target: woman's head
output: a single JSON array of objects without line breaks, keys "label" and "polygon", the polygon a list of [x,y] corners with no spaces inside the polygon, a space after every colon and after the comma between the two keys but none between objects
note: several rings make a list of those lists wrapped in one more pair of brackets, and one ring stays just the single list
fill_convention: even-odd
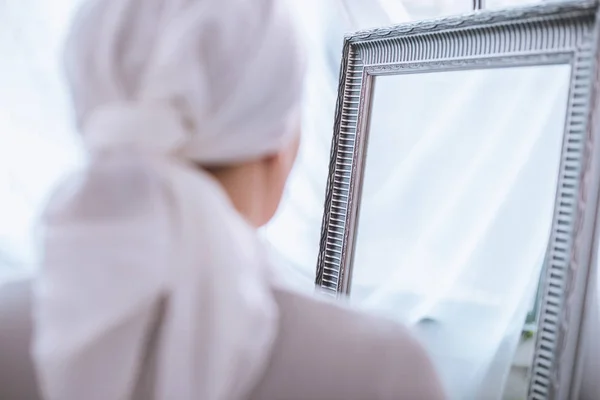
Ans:
[{"label": "woman's head", "polygon": [[76,20],[67,45],[67,73],[79,127],[88,146],[95,147],[99,143],[145,147],[213,171],[242,212],[255,203],[250,220],[259,225],[266,222],[274,213],[296,152],[300,129],[299,114],[304,66],[293,23],[284,0],[91,0],[82,10]]},{"label": "woman's head", "polygon": [[209,172],[223,185],[236,208],[251,224],[257,227],[265,225],[273,216],[277,210],[283,193],[286,182],[296,157],[299,145],[299,133],[291,143],[275,154],[252,161],[230,166],[209,168]]}]

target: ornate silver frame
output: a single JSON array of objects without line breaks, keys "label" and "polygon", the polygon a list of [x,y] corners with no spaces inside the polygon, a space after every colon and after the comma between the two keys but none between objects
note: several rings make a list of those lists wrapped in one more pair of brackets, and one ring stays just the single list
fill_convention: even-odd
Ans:
[{"label": "ornate silver frame", "polygon": [[569,100],[548,257],[550,261],[542,281],[543,295],[529,399],[567,400],[579,398],[582,363],[582,321],[589,298],[587,285],[597,250],[596,225],[600,187],[600,128],[598,43],[600,36],[597,0],[578,1],[554,2],[530,7],[493,11],[482,11],[463,16],[450,17],[359,32],[346,36],[344,44],[317,270],[316,285],[326,293],[336,296],[348,295],[351,281],[355,231],[358,225],[363,169],[367,145],[373,80],[375,76],[449,70],[563,63],[572,65]]}]

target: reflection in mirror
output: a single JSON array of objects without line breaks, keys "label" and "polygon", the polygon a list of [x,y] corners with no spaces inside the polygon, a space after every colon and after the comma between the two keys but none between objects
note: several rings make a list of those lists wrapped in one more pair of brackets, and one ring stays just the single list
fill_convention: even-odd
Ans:
[{"label": "reflection in mirror", "polygon": [[535,66],[380,76],[375,81],[360,211],[352,274],[351,301],[365,308],[397,319],[411,327],[431,353],[452,399],[525,399],[534,349],[539,303],[539,282],[545,263],[555,200],[570,76],[570,65]]}]

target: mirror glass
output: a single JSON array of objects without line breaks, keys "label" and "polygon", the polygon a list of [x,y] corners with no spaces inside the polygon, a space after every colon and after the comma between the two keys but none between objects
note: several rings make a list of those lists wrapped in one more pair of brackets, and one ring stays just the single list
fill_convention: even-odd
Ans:
[{"label": "mirror glass", "polygon": [[394,318],[411,327],[431,354],[452,399],[526,399],[531,369],[540,299],[539,282],[545,266],[555,199],[567,105],[570,74],[570,65],[545,65],[381,76],[375,78],[361,201],[352,271],[351,301],[364,308]]}]

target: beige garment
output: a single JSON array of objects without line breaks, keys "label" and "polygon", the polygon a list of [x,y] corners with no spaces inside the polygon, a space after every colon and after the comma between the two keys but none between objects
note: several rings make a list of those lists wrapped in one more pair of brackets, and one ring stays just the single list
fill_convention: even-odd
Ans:
[{"label": "beige garment", "polygon": [[[270,363],[260,382],[249,399],[256,400],[375,400],[379,399],[436,400],[444,398],[441,387],[431,364],[420,345],[402,328],[393,323],[343,308],[286,290],[275,290],[274,295],[281,313],[279,334]],[[32,324],[31,320],[30,281],[20,281],[3,286],[0,291],[0,400],[39,400],[33,366],[29,354]],[[140,380],[139,400],[146,400],[150,397],[151,361],[148,366]],[[152,360],[152,353],[147,359]]]}]

